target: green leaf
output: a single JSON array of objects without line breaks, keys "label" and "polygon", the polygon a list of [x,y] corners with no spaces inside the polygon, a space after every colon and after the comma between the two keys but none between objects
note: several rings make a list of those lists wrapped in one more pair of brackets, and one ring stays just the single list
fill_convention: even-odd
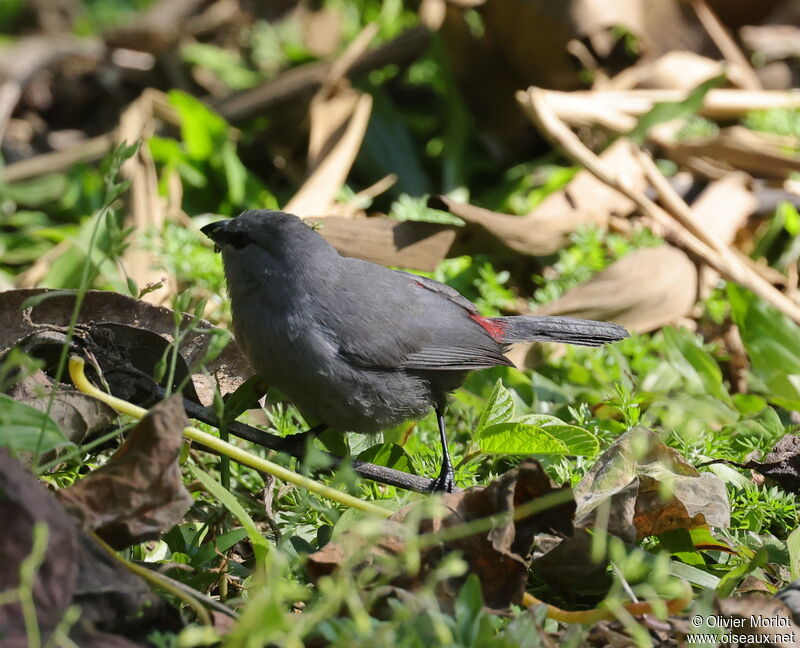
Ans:
[{"label": "green leaf", "polygon": [[510,391],[505,387],[499,378],[495,384],[484,409],[477,423],[476,429],[478,433],[488,426],[509,421],[513,417],[514,411],[514,403]]},{"label": "green leaf", "polygon": [[670,564],[670,572],[675,576],[682,578],[695,585],[697,585],[704,589],[712,590],[716,589],[720,582],[720,578],[698,568],[678,562],[672,561]]},{"label": "green leaf", "polygon": [[204,543],[191,558],[190,562],[193,566],[198,568],[203,566],[212,560],[217,557],[218,553],[223,553],[227,551],[237,543],[247,536],[247,530],[243,528],[238,528],[217,536],[211,541]]},{"label": "green leaf", "polygon": [[226,425],[233,421],[243,413],[249,409],[254,409],[259,407],[259,399],[264,395],[260,387],[264,382],[257,376],[253,376],[237,387],[234,392],[225,395],[223,399],[224,405],[224,419],[223,424]]},{"label": "green leaf", "polygon": [[761,392],[773,403],[791,410],[800,409],[800,328],[786,316],[751,293],[735,284],[729,283],[726,288],[731,307],[731,316],[738,329],[751,363],[751,373],[756,379],[752,390]]},{"label": "green leaf", "polygon": [[244,201],[247,177],[247,170],[239,158],[233,141],[227,140],[222,148],[222,161],[228,187],[229,198],[234,205],[242,205]]},{"label": "green leaf", "polygon": [[413,474],[416,474],[413,468],[413,464],[408,454],[402,446],[392,443],[383,443],[374,445],[357,455],[358,460],[399,470]]},{"label": "green leaf", "polygon": [[0,393],[0,447],[7,447],[14,454],[23,453],[42,454],[66,447],[75,446],[67,438],[55,422],[46,413],[28,405],[19,402],[7,395]]},{"label": "green leaf", "polygon": [[581,427],[565,423],[555,416],[540,414],[534,414],[521,417],[519,422],[540,427],[548,433],[566,445],[570,455],[594,457],[599,451],[599,442],[593,434]]},{"label": "green leaf", "polygon": [[786,543],[790,559],[790,570],[792,579],[796,580],[800,578],[800,528],[793,531],[787,538]]},{"label": "green leaf", "polygon": [[761,567],[767,563],[769,557],[766,548],[760,548],[755,554],[752,559],[729,570],[721,579],[716,589],[717,595],[721,598],[725,598],[731,596],[742,579],[757,568]]},{"label": "green leaf", "polygon": [[687,390],[694,394],[710,394],[721,401],[730,402],[730,396],[723,384],[722,373],[714,358],[704,349],[694,335],[684,328],[679,330],[666,326],[663,330],[664,342],[664,352],[669,363],[682,377],[687,383]]},{"label": "green leaf", "polygon": [[269,543],[258,529],[250,516],[232,493],[226,489],[210,475],[196,466],[191,466],[191,470],[196,479],[201,482],[205,489],[220,501],[225,507],[242,525],[246,530],[254,551],[257,562],[263,565],[270,551]]},{"label": "green leaf", "polygon": [[697,113],[702,106],[706,94],[712,89],[722,84],[726,79],[725,75],[721,74],[702,83],[692,90],[683,101],[656,102],[651,109],[640,118],[636,126],[628,133],[628,137],[638,143],[644,143],[650,128],[679,118],[684,118]]},{"label": "green leaf", "polygon": [[224,119],[205,106],[202,102],[188,94],[177,90],[172,90],[168,92],[169,103],[177,110],[181,123],[181,138],[185,144],[186,151],[190,158],[197,160],[207,160],[215,154],[221,142],[227,140],[228,126]]},{"label": "green leaf", "polygon": [[506,454],[557,454],[561,455],[570,454],[566,444],[551,435],[539,426],[520,423],[500,423],[487,426],[477,434],[475,440],[483,453]]}]

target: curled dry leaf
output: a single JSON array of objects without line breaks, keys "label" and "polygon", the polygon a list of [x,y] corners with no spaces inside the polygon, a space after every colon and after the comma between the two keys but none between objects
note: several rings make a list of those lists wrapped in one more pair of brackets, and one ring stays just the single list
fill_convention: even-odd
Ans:
[{"label": "curled dry leaf", "polygon": [[609,506],[607,532],[628,542],[675,529],[689,529],[710,525],[722,527],[728,526],[730,510],[724,483],[711,473],[701,474],[673,449],[662,443],[655,434],[643,428],[636,428],[624,434],[601,455],[594,466],[575,488],[576,508],[575,533],[556,544],[551,541],[535,559],[533,569],[552,589],[572,599],[578,594],[603,597],[611,583],[606,560],[595,561],[592,557],[593,537],[591,533],[599,506]]},{"label": "curled dry leaf", "polygon": [[344,77],[345,73],[364,52],[378,28],[371,24],[350,44],[345,52],[332,67],[326,80],[311,102],[310,111],[309,164],[310,174],[293,198],[284,206],[285,210],[303,217],[326,215],[331,209],[337,194],[345,182],[362,144],[372,109],[372,96],[353,89]]},{"label": "curled dry leaf", "polygon": [[[176,630],[176,618],[162,600],[151,593],[145,582],[124,569],[97,546],[95,542],[79,529],[55,497],[31,474],[4,450],[0,448],[0,514],[4,527],[3,538],[0,542],[0,591],[8,592],[19,585],[19,565],[32,553],[35,524],[42,523],[46,529],[46,542],[42,561],[35,573],[32,593],[43,644],[49,639],[70,605],[77,605],[81,611],[81,623],[72,626],[69,637],[79,645],[134,645],[121,638],[88,633],[87,628],[109,632],[128,627],[131,619],[152,629]],[[0,627],[3,631],[4,644],[20,638],[27,647],[24,617],[17,602],[6,602],[0,608]],[[124,643],[111,643],[115,638]]]},{"label": "curled dry leaf", "polygon": [[[0,293],[0,352],[14,346],[23,338],[44,327],[67,327],[74,305],[74,293],[37,289],[7,291]],[[203,321],[199,325],[201,330],[187,334],[179,350],[191,372],[195,388],[201,403],[208,405],[212,403],[216,379],[223,393],[232,392],[253,373],[246,360],[233,342],[229,343],[219,356],[207,365],[208,374],[201,371],[200,363],[209,348],[210,336],[202,329],[210,329],[211,325]],[[174,312],[167,308],[154,306],[127,296],[109,291],[87,291],[78,320],[78,324],[91,324],[97,322],[122,324],[151,332],[171,341],[174,331]],[[54,296],[47,298],[31,309],[24,311],[20,308],[27,299],[42,295],[48,292],[54,292]],[[187,325],[190,317],[184,314],[184,321]]]},{"label": "curled dry leaf", "polygon": [[666,155],[678,163],[694,169],[698,163],[717,168],[720,173],[730,170],[740,170],[760,177],[784,180],[794,173],[800,172],[800,158],[784,152],[784,146],[788,144],[797,146],[798,138],[778,139],[772,135],[756,132],[740,126],[722,129],[717,135],[687,139],[673,142],[660,142]]},{"label": "curled dry leaf", "polygon": [[666,53],[654,60],[646,59],[627,69],[597,89],[608,90],[623,90],[635,88],[690,90],[704,82],[723,73],[724,69],[723,63],[689,51],[674,50]]},{"label": "curled dry leaf", "polygon": [[[167,219],[166,202],[159,194],[157,169],[148,146],[140,146],[135,154],[122,165],[121,176],[130,183],[129,196],[123,226],[131,228],[139,235],[131,238],[132,243],[126,247],[121,256],[120,262],[126,270],[127,276],[139,286],[159,286],[142,297],[145,301],[159,305],[166,303],[177,290],[174,278],[160,268],[158,254],[153,248],[142,243],[146,232],[161,232]],[[147,89],[125,109],[121,116],[116,135],[118,143],[145,142],[153,135],[162,116],[174,113],[164,93],[153,89]]]},{"label": "curled dry leaf", "polygon": [[[496,522],[490,530],[450,539],[422,549],[420,571],[395,576],[392,582],[395,588],[412,591],[420,586],[446,553],[459,550],[470,571],[480,578],[485,605],[491,608],[502,609],[520,601],[525,590],[534,539],[537,534],[546,533],[563,535],[571,533],[575,505],[568,488],[559,488],[551,481],[537,461],[527,460],[485,487],[476,487],[457,493],[444,495],[441,499],[442,515],[433,519],[424,519],[418,530],[424,533],[447,533],[462,525],[500,514],[510,516]],[[308,566],[313,578],[329,573],[354,556],[363,558],[360,566],[374,565],[382,555],[400,556],[405,550],[401,522],[415,515],[419,502],[403,508],[391,517],[379,544],[368,548],[365,556],[358,536],[347,534],[310,556]],[[550,493],[563,496],[557,504],[538,512],[513,519],[520,508]],[[440,585],[437,595],[444,604],[452,604],[463,579]]]},{"label": "curled dry leaf", "polygon": [[[734,242],[737,233],[746,223],[748,219],[758,208],[758,199],[750,187],[750,177],[742,173],[731,173],[710,184],[691,206],[695,219],[702,224],[705,230],[722,245],[729,246]],[[701,295],[706,296],[718,282],[719,274],[710,268],[703,268],[701,272]]]},{"label": "curled dry leaf", "polygon": [[188,424],[179,396],[173,396],[155,407],[131,431],[123,444],[106,464],[69,488],[59,491],[58,495],[66,508],[88,529],[93,530],[114,548],[120,549],[145,540],[157,538],[164,531],[175,525],[191,506],[193,499],[183,485],[178,460],[183,441],[182,431]]},{"label": "curled dry leaf", "polygon": [[691,529],[707,525],[727,528],[730,520],[730,508],[724,484],[718,477],[710,473],[700,473],[675,450],[667,446],[650,430],[640,427],[633,429],[619,437],[600,457],[595,465],[576,487],[576,527],[587,528],[593,524],[598,507],[603,503],[610,502],[608,532],[630,542],[676,529]]},{"label": "curled dry leaf", "polygon": [[414,221],[399,221],[386,217],[376,217],[357,219],[330,216],[318,221],[320,225],[320,234],[344,256],[359,258],[383,265],[396,266],[431,271],[446,257],[456,237],[456,233],[452,227],[430,223]]},{"label": "curled dry leaf", "polygon": [[560,298],[544,305],[534,311],[535,315],[563,315],[616,322],[635,332],[641,333],[651,331],[673,322],[689,313],[695,303],[697,291],[697,271],[695,265],[684,252],[668,244],[652,248],[640,248],[623,257],[585,282],[573,288]]},{"label": "curled dry leaf", "polygon": [[[464,220],[472,235],[489,239],[474,244],[482,249],[504,247],[525,255],[544,256],[556,252],[568,242],[569,235],[580,227],[587,225],[605,226],[611,216],[626,217],[635,210],[634,203],[596,178],[586,170],[582,170],[562,189],[551,194],[532,212],[524,216],[503,214],[467,204],[457,202],[443,196],[435,196],[429,202],[430,207],[447,211]],[[635,191],[643,191],[645,187],[644,175],[640,165],[625,142],[620,141],[611,146],[600,157],[625,184]]]},{"label": "curled dry leaf", "polygon": [[750,461],[742,466],[748,468],[774,480],[786,491],[796,493],[800,492],[800,435],[786,434],[774,447],[769,454],[765,457],[763,462]]},{"label": "curled dry leaf", "polygon": [[48,414],[65,434],[68,439],[74,443],[80,443],[88,437],[106,428],[116,421],[117,413],[110,406],[76,390],[62,390],[57,392],[52,400],[49,394],[32,396],[18,400],[23,403]]}]

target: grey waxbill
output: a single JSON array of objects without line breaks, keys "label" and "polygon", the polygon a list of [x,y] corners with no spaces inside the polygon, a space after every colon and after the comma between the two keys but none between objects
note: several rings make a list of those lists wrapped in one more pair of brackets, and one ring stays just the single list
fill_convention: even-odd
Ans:
[{"label": "grey waxbill", "polygon": [[261,378],[282,391],[304,415],[322,423],[320,429],[373,433],[436,411],[443,453],[440,474],[434,482],[433,491],[453,491],[453,470],[446,442],[444,415],[447,393],[462,385],[468,371],[512,364],[504,353],[512,343],[542,341],[597,346],[626,338],[629,332],[617,324],[562,317],[511,316],[507,317],[482,317],[474,305],[451,287],[427,278],[340,255],[321,235],[292,214],[266,210],[247,210],[234,219],[214,222],[201,229],[221,249],[233,317],[233,330],[238,344]]}]

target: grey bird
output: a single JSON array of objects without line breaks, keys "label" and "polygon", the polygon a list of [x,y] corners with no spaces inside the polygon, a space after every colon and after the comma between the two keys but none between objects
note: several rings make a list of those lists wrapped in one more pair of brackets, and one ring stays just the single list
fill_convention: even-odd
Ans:
[{"label": "grey bird", "polygon": [[442,448],[441,469],[432,490],[450,492],[454,489],[454,473],[447,446],[444,413],[448,393],[461,385],[469,371],[514,364],[503,354],[512,343],[542,341],[597,346],[627,337],[628,331],[616,324],[563,317],[510,316],[506,317],[482,317],[474,305],[453,288],[430,279],[341,255],[316,231],[292,214],[266,210],[247,210],[236,218],[212,223],[201,229],[221,249],[232,312],[234,337],[260,377],[283,392],[305,417],[321,422],[317,429],[373,433],[425,416],[432,408],[436,412]]}]

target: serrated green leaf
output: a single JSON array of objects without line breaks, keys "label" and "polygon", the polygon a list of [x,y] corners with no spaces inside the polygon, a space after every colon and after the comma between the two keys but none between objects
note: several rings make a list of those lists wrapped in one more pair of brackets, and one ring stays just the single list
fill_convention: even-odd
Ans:
[{"label": "serrated green leaf", "polygon": [[495,384],[484,409],[480,416],[476,428],[477,432],[479,433],[488,426],[509,421],[513,417],[514,411],[514,406],[513,399],[510,392],[505,387],[499,378]]},{"label": "serrated green leaf", "polygon": [[502,454],[570,454],[566,444],[557,439],[539,426],[529,425],[522,423],[500,423],[487,426],[479,432],[475,439],[481,451],[485,453]]},{"label": "serrated green leaf", "polygon": [[568,424],[553,416],[541,414],[535,414],[522,417],[519,422],[539,426],[566,446],[570,455],[593,457],[599,452],[599,441],[592,433],[578,426]]}]

